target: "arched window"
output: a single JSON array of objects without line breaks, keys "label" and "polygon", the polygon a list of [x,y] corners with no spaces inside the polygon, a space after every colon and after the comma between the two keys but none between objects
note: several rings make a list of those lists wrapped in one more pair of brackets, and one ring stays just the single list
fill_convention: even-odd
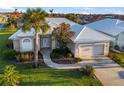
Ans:
[{"label": "arched window", "polygon": [[28,39],[24,39],[23,42],[24,43],[30,42],[30,40]]}]

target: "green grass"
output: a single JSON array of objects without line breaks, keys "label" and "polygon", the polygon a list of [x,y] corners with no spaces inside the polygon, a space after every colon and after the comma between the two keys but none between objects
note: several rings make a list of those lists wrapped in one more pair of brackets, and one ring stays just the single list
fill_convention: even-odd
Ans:
[{"label": "green grass", "polygon": [[124,54],[120,53],[115,53],[117,52],[110,51],[109,55],[110,57],[111,58],[121,66],[123,66],[124,68]]},{"label": "green grass", "polygon": [[[40,86],[38,85],[47,86],[51,86],[49,85],[54,86],[52,85],[57,86],[58,84],[58,86],[62,85],[60,86],[79,86],[86,85],[88,86],[93,85],[98,86],[96,85],[101,85],[101,83],[97,80],[87,76],[84,76],[80,71],[76,70],[61,70],[49,68],[43,64],[42,65],[40,68],[34,69],[32,68],[32,64],[28,63],[29,64],[15,62],[14,60],[8,60],[4,59],[0,56],[0,73],[2,73],[4,67],[9,64],[14,64],[19,72],[20,72],[21,76],[21,81],[19,85],[24,85],[22,86],[29,85],[33,85]],[[3,52],[6,48],[6,42],[8,42],[8,37],[11,35],[9,34],[1,34],[0,37],[0,54],[1,56],[2,54],[2,50]]]},{"label": "green grass", "polygon": [[53,85],[55,86],[59,85],[58,86],[62,85],[67,86],[77,86],[86,85],[84,86],[89,85],[100,85],[102,84],[98,81],[94,79],[87,76],[83,76],[82,73],[81,73],[77,70],[63,70],[53,69],[45,67],[45,68],[43,67],[38,69],[33,69],[22,71],[21,73],[23,76],[23,81],[19,84],[22,85],[36,85],[53,86]]},{"label": "green grass", "polygon": [[4,35],[8,34],[9,35],[16,32],[16,30],[18,29],[9,27],[5,27],[0,30],[0,35]]}]

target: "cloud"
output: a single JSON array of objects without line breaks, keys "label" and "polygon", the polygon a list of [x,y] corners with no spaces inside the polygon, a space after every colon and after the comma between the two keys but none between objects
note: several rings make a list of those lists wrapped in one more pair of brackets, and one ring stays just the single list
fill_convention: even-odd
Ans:
[{"label": "cloud", "polygon": [[124,14],[124,11],[119,9],[105,9],[104,11],[108,13],[117,14]]},{"label": "cloud", "polygon": [[119,10],[115,10],[114,12],[113,10],[113,14],[124,14],[124,11]]},{"label": "cloud", "polygon": [[91,14],[89,12],[83,11],[84,12],[79,12],[82,14]]},{"label": "cloud", "polygon": [[75,13],[87,14],[91,14],[90,13],[89,11],[93,9],[89,7],[73,7],[72,7],[74,11],[75,9]]},{"label": "cloud", "polygon": [[14,9],[16,9],[20,12],[25,12],[25,10],[23,9],[13,8],[15,7],[0,7],[0,12],[12,12],[16,10]]},{"label": "cloud", "polygon": [[11,12],[15,10],[14,8],[10,7],[0,7],[0,12]]}]

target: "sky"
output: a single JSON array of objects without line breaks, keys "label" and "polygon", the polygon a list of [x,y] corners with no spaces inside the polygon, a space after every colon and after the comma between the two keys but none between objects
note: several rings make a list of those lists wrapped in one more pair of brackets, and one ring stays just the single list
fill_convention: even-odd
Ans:
[{"label": "sky", "polygon": [[[54,11],[52,12],[57,13],[73,13],[88,14],[124,14],[124,7],[41,7],[42,9],[48,12],[49,12],[50,9],[54,9]],[[0,12],[11,12],[15,10],[16,9],[18,9],[19,12],[25,12],[27,8],[29,8],[30,7],[4,7],[0,7]],[[36,8],[36,7],[32,7],[34,8]],[[31,6],[30,9],[31,8],[32,8]]]}]

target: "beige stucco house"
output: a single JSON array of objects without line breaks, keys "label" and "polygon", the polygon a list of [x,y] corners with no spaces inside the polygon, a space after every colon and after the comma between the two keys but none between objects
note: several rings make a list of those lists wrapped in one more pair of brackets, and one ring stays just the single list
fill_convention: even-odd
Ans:
[{"label": "beige stucco house", "polygon": [[[100,26],[100,24],[99,21],[92,23],[85,25],[81,25],[71,21],[65,18],[46,18],[46,20],[48,23],[50,27],[49,31],[43,35],[42,32],[43,31],[39,32],[39,50],[44,49],[54,49],[58,47],[57,41],[55,39],[52,35],[53,29],[53,28],[58,26],[60,24],[64,22],[68,24],[70,24],[71,30],[75,32],[75,34],[74,36],[70,38],[68,45],[69,49],[74,53],[75,57],[86,58],[91,58],[99,56],[107,56],[109,52],[110,44],[111,41],[115,42],[116,38],[116,34],[114,37],[113,35],[109,33],[109,29],[104,29],[103,31],[95,28],[98,28],[102,26],[102,22]],[[34,50],[34,38],[35,32],[33,28],[29,31],[25,32],[20,29],[15,33],[11,36],[10,35],[9,39],[13,40],[14,49],[17,51],[23,52],[32,51]],[[112,19],[109,20],[107,19],[103,20],[100,21],[109,21],[114,20]],[[119,37],[117,38],[121,37],[123,40],[123,36],[117,36]],[[96,24],[99,25],[95,27],[95,24]],[[123,31],[121,31],[117,33],[121,33]],[[108,26],[109,23],[105,25]],[[123,47],[123,43],[120,44],[120,45],[122,44]],[[96,23],[98,22],[98,24]],[[112,28],[111,26],[110,28]]]}]

